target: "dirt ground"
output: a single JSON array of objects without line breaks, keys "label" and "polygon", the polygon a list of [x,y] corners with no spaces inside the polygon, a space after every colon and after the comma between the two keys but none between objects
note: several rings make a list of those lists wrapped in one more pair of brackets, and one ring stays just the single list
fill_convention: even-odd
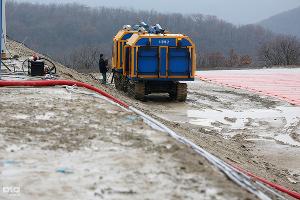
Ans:
[{"label": "dirt ground", "polygon": [[[294,190],[300,192],[300,156],[296,156],[300,154],[299,136],[300,132],[300,108],[270,97],[264,97],[241,90],[237,90],[216,85],[200,81],[188,84],[189,92],[187,103],[170,102],[167,96],[150,96],[147,102],[139,102],[127,97],[125,93],[121,98],[166,124],[171,128],[210,152],[228,162],[242,167],[255,174]],[[118,93],[112,90],[113,86],[110,86],[110,92],[115,94]]]},{"label": "dirt ground", "polygon": [[[149,96],[146,102],[137,101],[114,89],[113,84],[105,87],[101,85],[97,86],[117,96],[126,102],[142,110],[167,125],[174,130],[220,158],[234,165],[238,165],[251,172],[273,182],[280,184],[295,191],[300,192],[300,156],[296,156],[300,154],[300,108],[274,98],[255,94],[242,90],[229,88],[201,81],[199,80],[188,84],[189,92],[188,99],[186,103],[170,102],[166,95],[155,95]],[[95,78],[100,75],[94,75]]]},{"label": "dirt ground", "polygon": [[[46,88],[12,88],[0,88],[0,184],[3,190],[0,194],[0,199],[124,199],[245,199],[256,199],[256,198],[232,182],[204,159],[200,157],[189,148],[182,144],[175,141],[166,134],[152,128],[135,114],[111,103],[104,99],[91,96],[88,91],[82,89],[58,87]],[[18,52],[11,52],[21,55],[20,61],[7,62],[11,68],[14,64],[19,71],[21,61],[34,52],[14,42],[10,42],[10,49]],[[93,83],[93,79],[58,65],[60,76]],[[6,80],[11,79],[29,79],[21,73],[10,74],[6,71],[2,78]]]},{"label": "dirt ground", "polygon": [[[87,82],[104,90],[152,116],[179,133],[220,158],[230,163],[238,165],[271,181],[275,182],[299,192],[300,192],[300,173],[299,168],[300,164],[300,160],[298,155],[300,151],[299,145],[299,108],[278,100],[268,97],[259,96],[246,91],[232,89],[200,81],[193,82],[188,84],[189,92],[187,103],[170,102],[166,96],[162,95],[149,96],[147,103],[134,100],[126,95],[115,90],[113,85],[102,86],[93,76],[79,73],[58,64],[58,69],[60,74],[63,78],[77,80]],[[224,198],[224,195],[232,195],[229,199],[236,199],[247,198],[243,192],[229,181],[225,181],[223,176],[213,170],[212,171],[222,177],[220,179],[226,182],[223,186],[219,179],[211,178],[217,181],[212,184],[221,183],[221,186],[215,185],[216,190],[222,188],[221,196],[215,195],[219,192],[212,193],[216,197],[208,196],[204,196],[203,199],[220,198]],[[76,149],[72,150],[73,145],[69,145],[74,156],[56,155],[63,149],[59,148],[53,152],[53,149],[45,149],[50,158],[59,157],[52,160],[60,162],[73,158],[75,163],[79,163],[84,159],[76,159],[84,156],[84,151]],[[31,55],[32,51],[16,43],[11,43],[11,48],[19,48],[20,55],[25,56]],[[202,164],[204,164],[204,174],[209,166],[207,163],[197,156],[193,158],[200,159]],[[189,152],[175,161],[181,162],[180,159],[185,158],[189,154],[195,156],[192,152]],[[196,192],[190,192],[186,190],[184,194],[196,194]],[[166,189],[165,195],[169,195],[168,191],[172,191],[172,189]],[[177,194],[174,196],[169,197],[176,200]],[[178,198],[186,199],[188,197],[178,196]],[[154,159],[159,159],[155,157],[146,160],[148,161]],[[202,167],[195,167],[201,171]],[[144,182],[142,176],[138,178]],[[48,148],[52,145],[45,144]],[[96,171],[92,176],[100,172]],[[125,194],[121,192],[115,192],[119,194]],[[81,138],[79,143],[84,142]],[[200,184],[201,180],[194,185]],[[66,146],[65,151],[69,151]],[[186,163],[187,159],[182,161]],[[164,187],[169,184],[163,184]],[[191,199],[196,196],[190,196]],[[192,165],[188,162],[188,166]],[[168,172],[167,168],[163,168]],[[108,196],[114,198],[116,196]],[[76,142],[73,143],[78,146]]]},{"label": "dirt ground", "polygon": [[[255,198],[230,181],[223,175],[185,146],[176,142],[165,134],[153,129],[147,125],[137,115],[109,103],[105,100],[81,94],[75,94],[63,88],[1,88],[0,105],[0,139],[0,182],[3,187],[15,186],[20,188],[20,199],[158,199],[252,199]],[[10,194],[0,193],[0,199],[19,199]]]},{"label": "dirt ground", "polygon": [[[172,109],[173,103],[168,103],[158,106],[151,100],[147,103],[152,109],[157,108],[154,112],[162,119],[175,125],[186,130],[185,135],[224,159],[241,166],[260,175],[299,191],[300,185],[300,157],[295,155],[300,154],[300,107],[294,106],[268,97],[264,97],[249,93],[245,91],[226,88],[208,83],[198,81],[189,85],[189,97],[187,103],[175,111]],[[211,140],[215,141],[210,144]]]}]

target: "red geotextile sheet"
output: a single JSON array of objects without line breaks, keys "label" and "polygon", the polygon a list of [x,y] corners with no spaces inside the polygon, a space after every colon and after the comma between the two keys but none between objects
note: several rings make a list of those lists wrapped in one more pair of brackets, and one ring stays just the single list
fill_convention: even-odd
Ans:
[{"label": "red geotextile sheet", "polygon": [[234,70],[231,74],[229,70],[223,73],[220,71],[216,71],[216,74],[212,71],[202,73],[198,72],[196,76],[202,80],[207,81],[234,88],[238,88],[245,89],[251,92],[274,97],[281,100],[286,101],[292,104],[300,106],[300,70],[296,71],[280,73],[270,70],[265,71],[263,70],[250,70],[247,72],[244,70],[239,71]]}]

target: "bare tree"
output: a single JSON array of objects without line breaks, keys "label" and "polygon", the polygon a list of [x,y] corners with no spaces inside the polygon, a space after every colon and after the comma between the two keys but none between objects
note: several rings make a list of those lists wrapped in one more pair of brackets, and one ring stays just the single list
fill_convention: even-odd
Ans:
[{"label": "bare tree", "polygon": [[224,68],[226,60],[225,56],[221,53],[219,52],[215,52],[213,53],[206,54],[204,53],[200,54],[197,65],[199,68],[200,69],[220,69]]},{"label": "bare tree", "polygon": [[229,59],[228,57],[226,64],[227,62],[227,66],[231,68],[234,67],[238,66],[240,62],[240,56],[236,53],[234,49],[231,49],[229,53]]},{"label": "bare tree", "polygon": [[239,66],[248,66],[252,64],[252,59],[249,55],[245,55],[240,57],[240,61]]},{"label": "bare tree", "polygon": [[72,52],[68,60],[64,61],[66,62],[68,67],[75,69],[80,72],[93,72],[98,71],[98,63],[100,56],[100,55],[102,52],[100,48],[98,47],[91,47],[85,46],[87,47],[82,47]]},{"label": "bare tree", "polygon": [[290,65],[295,65],[299,64],[300,54],[300,42],[296,37],[292,36],[279,36],[274,39],[268,42],[263,45],[262,46],[259,53],[262,60],[266,66],[281,65],[285,66]]},{"label": "bare tree", "polygon": [[200,69],[231,69],[243,67],[250,67],[253,62],[253,60],[251,56],[247,55],[240,55],[236,53],[234,49],[231,49],[228,56],[226,58],[221,52],[209,53],[202,53],[199,57],[197,65]]},{"label": "bare tree", "polygon": [[211,68],[220,68],[224,67],[225,59],[224,55],[222,53],[218,52],[216,53],[211,53],[208,57],[208,66]]}]

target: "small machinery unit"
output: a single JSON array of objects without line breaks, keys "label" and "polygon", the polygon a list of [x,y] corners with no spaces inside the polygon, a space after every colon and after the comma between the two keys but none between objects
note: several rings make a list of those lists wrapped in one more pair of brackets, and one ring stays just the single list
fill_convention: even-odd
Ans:
[{"label": "small machinery unit", "polygon": [[143,100],[146,95],[153,93],[168,93],[171,99],[181,101],[185,101],[187,97],[187,84],[179,81],[193,81],[194,79],[196,68],[196,54],[195,45],[188,36],[181,34],[172,34],[163,30],[159,24],[150,27],[145,23],[142,22],[140,25],[131,26],[126,24],[113,39],[114,46],[113,44],[112,66],[114,74],[114,78],[115,86],[118,90],[122,90],[129,93],[135,97],[136,99]]},{"label": "small machinery unit", "polygon": [[42,76],[46,73],[44,71],[45,65],[44,61],[38,60],[29,60],[28,63],[28,74],[32,76]]},{"label": "small machinery unit", "polygon": [[[52,61],[48,59],[43,57],[39,57],[39,56],[35,54],[30,58],[26,59],[22,64],[22,69],[25,74],[25,70],[26,66],[28,70],[28,75],[31,76],[39,76],[52,75],[56,74],[56,66]],[[26,65],[27,63],[27,66]]]}]

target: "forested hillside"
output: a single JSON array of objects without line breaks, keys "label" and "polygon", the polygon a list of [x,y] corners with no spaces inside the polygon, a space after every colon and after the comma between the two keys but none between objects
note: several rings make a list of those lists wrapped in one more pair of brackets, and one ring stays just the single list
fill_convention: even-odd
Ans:
[{"label": "forested hillside", "polygon": [[[111,53],[112,38],[124,24],[135,24],[142,20],[152,24],[160,23],[163,27],[172,32],[190,35],[197,45],[199,54],[198,67],[213,67],[217,68],[226,66],[231,67],[251,64],[257,57],[257,53],[260,46],[275,36],[272,33],[259,26],[251,25],[237,27],[231,24],[211,16],[196,15],[164,14],[151,11],[150,12],[108,8],[102,7],[94,9],[75,4],[59,5],[40,5],[25,3],[7,2],[8,35],[13,39],[20,41],[32,48],[40,52],[45,53],[71,67],[80,68],[77,61],[79,56],[83,57],[87,54],[87,50],[99,53],[103,52],[109,57]],[[98,56],[94,55],[91,59]]]},{"label": "forested hillside", "polygon": [[299,38],[300,38],[300,26],[299,22],[300,16],[300,7],[296,8],[274,16],[261,22],[260,25],[277,33],[288,34],[296,36]]}]

